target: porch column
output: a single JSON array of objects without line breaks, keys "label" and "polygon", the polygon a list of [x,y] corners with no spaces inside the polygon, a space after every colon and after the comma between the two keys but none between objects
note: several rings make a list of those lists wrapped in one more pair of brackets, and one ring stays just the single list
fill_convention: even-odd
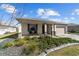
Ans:
[{"label": "porch column", "polygon": [[19,32],[18,37],[18,38],[22,38],[22,25],[20,23],[18,27],[18,34]]},{"label": "porch column", "polygon": [[47,24],[44,24],[44,30],[45,28],[44,34],[47,34]]},{"label": "porch column", "polygon": [[25,36],[29,34],[28,29],[28,24],[22,24],[22,35]]},{"label": "porch column", "polygon": [[54,35],[54,25],[51,25],[51,35]]},{"label": "porch column", "polygon": [[65,32],[67,35],[67,29],[68,31],[67,24],[65,28]]},{"label": "porch column", "polygon": [[38,24],[38,34],[42,34],[42,24]]},{"label": "porch column", "polygon": [[56,35],[56,24],[54,24],[54,35]]}]

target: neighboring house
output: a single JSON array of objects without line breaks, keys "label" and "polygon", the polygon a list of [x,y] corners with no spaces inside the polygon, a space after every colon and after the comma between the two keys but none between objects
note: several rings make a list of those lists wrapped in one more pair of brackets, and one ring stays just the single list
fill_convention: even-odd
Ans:
[{"label": "neighboring house", "polygon": [[73,31],[79,32],[79,24],[70,24],[66,25],[68,26],[68,32]]},{"label": "neighboring house", "polygon": [[0,35],[2,35],[6,33],[15,32],[16,32],[16,27],[5,25],[0,24]]},{"label": "neighboring house", "polygon": [[41,20],[37,19],[28,19],[20,18],[15,19],[21,24],[20,30],[19,28],[21,34],[23,35],[21,36],[32,35],[43,35],[41,34],[48,35],[62,35],[66,33],[67,33],[67,24],[57,22],[53,21],[46,21],[39,19]]}]

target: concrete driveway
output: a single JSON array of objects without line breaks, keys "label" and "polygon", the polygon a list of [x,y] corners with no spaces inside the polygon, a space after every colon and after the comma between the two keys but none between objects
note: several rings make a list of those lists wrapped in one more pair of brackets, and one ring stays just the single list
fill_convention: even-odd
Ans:
[{"label": "concrete driveway", "polygon": [[67,37],[77,40],[79,40],[79,35],[77,34],[66,34],[59,36],[62,37]]}]

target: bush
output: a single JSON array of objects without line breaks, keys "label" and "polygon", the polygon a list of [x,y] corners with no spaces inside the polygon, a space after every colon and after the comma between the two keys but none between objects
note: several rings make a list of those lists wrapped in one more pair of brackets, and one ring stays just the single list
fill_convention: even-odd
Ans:
[{"label": "bush", "polygon": [[79,33],[79,30],[72,30],[70,31],[68,32],[70,33]]},{"label": "bush", "polygon": [[72,43],[74,43],[79,42],[79,41],[75,40],[70,39],[72,38],[61,37],[57,38],[53,38],[48,36],[44,36],[40,37],[37,37],[39,38],[35,37],[31,38],[27,37],[25,37],[21,39],[17,39],[12,42],[5,44],[4,48],[5,47],[18,46],[24,46],[23,53],[26,55],[36,55],[42,52],[42,51],[46,51],[45,50],[50,48],[59,46],[63,44]]},{"label": "bush", "polygon": [[19,39],[20,40],[15,40],[14,44],[15,42],[15,46],[21,46],[25,44],[27,42],[25,40]]},{"label": "bush", "polygon": [[72,30],[68,32],[72,33],[75,33],[77,31],[74,30]]},{"label": "bush", "polygon": [[25,40],[30,40],[31,38],[26,36],[22,39]]},{"label": "bush", "polygon": [[34,37],[30,39],[33,40],[37,42],[39,41],[38,37]]},{"label": "bush", "polygon": [[25,44],[24,47],[22,54],[29,55],[36,55],[40,53],[38,52],[40,52],[38,47],[37,42],[35,42],[31,41],[29,44]]},{"label": "bush", "polygon": [[60,45],[69,43],[78,42],[79,42],[79,41],[73,40],[70,38],[63,37],[55,38],[50,37],[46,36],[47,37],[39,37],[39,48],[43,50],[48,49],[52,47],[60,46]]},{"label": "bush", "polygon": [[13,42],[9,42],[7,43],[3,46],[3,48],[7,48],[15,45],[14,44]]},{"label": "bush", "polygon": [[[29,38],[28,43],[24,45],[26,47],[23,49],[23,53],[26,55],[36,55],[42,52],[42,51],[46,51],[44,50],[54,47],[59,46],[63,44],[71,43],[75,42],[73,43],[78,42],[79,42],[79,41],[73,40],[71,38],[61,37],[57,38],[53,38],[48,36],[41,36],[43,37],[40,37],[36,38],[38,37]],[[28,40],[26,38],[22,40]],[[22,45],[23,45],[23,44],[22,43]]]}]

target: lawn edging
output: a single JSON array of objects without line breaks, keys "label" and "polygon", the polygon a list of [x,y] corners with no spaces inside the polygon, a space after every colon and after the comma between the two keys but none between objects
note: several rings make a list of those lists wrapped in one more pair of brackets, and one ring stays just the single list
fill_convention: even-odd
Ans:
[{"label": "lawn edging", "polygon": [[47,56],[48,53],[58,50],[62,48],[64,48],[70,46],[79,44],[79,43],[67,43],[69,44],[65,44],[54,48],[49,49],[44,52],[43,52],[38,56]]}]

